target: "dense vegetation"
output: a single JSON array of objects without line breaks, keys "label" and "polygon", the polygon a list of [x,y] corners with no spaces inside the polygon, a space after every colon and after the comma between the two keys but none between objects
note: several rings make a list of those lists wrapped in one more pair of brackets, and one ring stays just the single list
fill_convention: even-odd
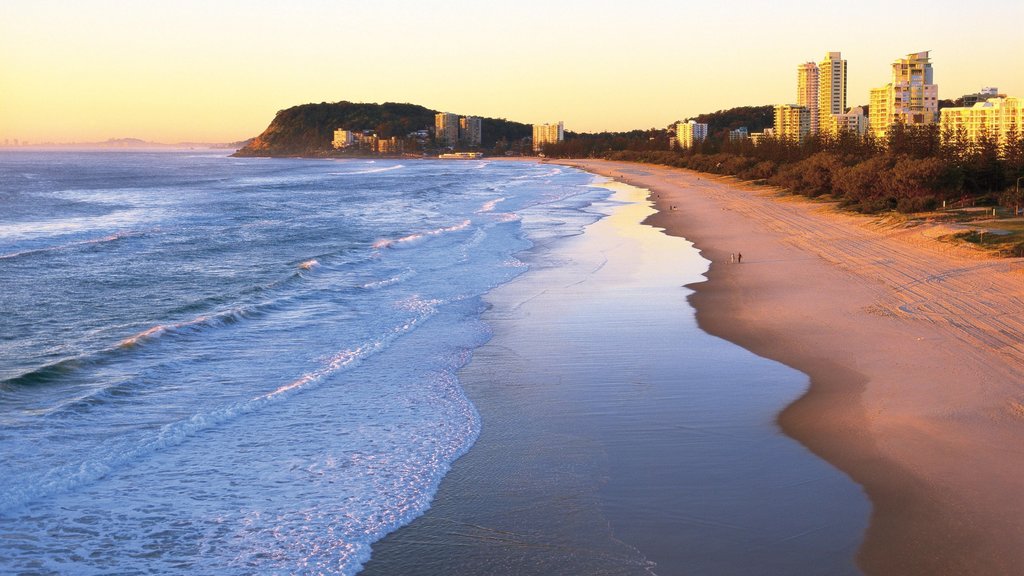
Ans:
[{"label": "dense vegetation", "polygon": [[621,147],[616,140],[594,135],[569,139],[560,144],[544,146],[544,154],[551,157],[597,157],[662,164],[768,183],[811,197],[830,195],[851,209],[870,213],[893,209],[905,212],[927,211],[945,202],[960,204],[988,202],[1014,207],[1024,203],[1016,193],[1015,180],[1024,175],[1024,136],[1012,133],[1002,148],[993,137],[969,143],[963,134],[940,134],[937,126],[907,127],[896,125],[885,142],[844,132],[838,136],[816,136],[801,144],[779,139],[766,138],[755,147],[749,140],[731,142],[720,134],[688,150],[670,150],[653,134],[647,140],[635,139]]},{"label": "dense vegetation", "polygon": [[[417,130],[433,129],[436,111],[418,105],[397,103],[372,104],[344,102],[332,103],[304,104],[279,111],[266,130],[237,152],[237,156],[309,156],[328,155],[333,153],[332,144],[334,131],[339,128],[356,131],[372,130],[381,138],[397,137],[402,138]],[[521,140],[531,135],[531,126],[502,119],[482,118],[483,148],[493,148],[497,142]]]}]

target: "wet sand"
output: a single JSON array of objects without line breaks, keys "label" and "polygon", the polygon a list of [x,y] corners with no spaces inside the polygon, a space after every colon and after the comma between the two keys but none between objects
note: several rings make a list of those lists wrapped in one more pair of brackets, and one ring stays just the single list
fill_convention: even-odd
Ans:
[{"label": "wet sand", "polygon": [[858,574],[854,561],[870,511],[866,496],[849,478],[782,433],[775,415],[807,390],[807,376],[701,331],[686,298],[693,292],[682,285],[701,281],[708,264],[689,243],[640,223],[654,213],[643,190],[617,185],[615,197],[591,207],[607,215],[578,236],[540,243],[523,256],[532,269],[526,274],[488,294],[485,318],[495,334],[459,375],[462,385],[480,413],[483,429],[475,446],[454,464],[425,515],[376,544],[364,574],[518,574],[662,574]]},{"label": "wet sand", "polygon": [[[856,561],[867,574],[967,574],[1006,575],[1024,573],[1024,259],[995,259],[937,242],[932,229],[883,226],[874,218],[839,213],[823,204],[779,196],[775,191],[693,172],[655,166],[599,161],[572,161],[573,165],[651,190],[660,212],[648,222],[692,241],[712,263],[707,282],[691,285],[696,292],[690,297],[701,328],[810,375],[811,390],[779,415],[784,431],[863,485],[873,505],[870,524]],[[731,253],[743,253],[742,264],[730,264]]]}]

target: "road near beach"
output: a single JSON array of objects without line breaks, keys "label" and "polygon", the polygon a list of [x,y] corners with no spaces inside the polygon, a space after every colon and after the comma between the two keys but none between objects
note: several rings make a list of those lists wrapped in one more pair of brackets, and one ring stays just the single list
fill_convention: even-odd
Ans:
[{"label": "road near beach", "polygon": [[[1024,259],[995,259],[930,239],[930,227],[883,226],[879,218],[840,213],[831,206],[783,196],[778,191],[699,173],[649,165],[583,160],[569,164],[650,190],[660,212],[647,222],[691,241],[712,261],[707,282],[694,284],[691,298],[701,328],[810,375],[810,391],[778,416],[784,431],[863,485],[874,509],[857,562],[867,574],[1019,574],[1024,567],[1024,333]],[[743,253],[742,263],[730,263],[732,253]]]}]

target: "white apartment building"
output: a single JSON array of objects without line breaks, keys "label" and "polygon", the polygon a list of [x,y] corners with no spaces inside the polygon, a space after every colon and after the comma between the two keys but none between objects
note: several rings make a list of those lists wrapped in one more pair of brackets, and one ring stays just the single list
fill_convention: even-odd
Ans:
[{"label": "white apartment building", "polygon": [[704,123],[698,123],[693,120],[676,123],[676,133],[678,145],[683,149],[692,148],[695,143],[706,140],[708,133],[708,124]]},{"label": "white apartment building", "polygon": [[810,132],[810,110],[805,106],[793,104],[775,105],[774,116],[774,124],[773,133],[777,138],[794,142],[803,142]]},{"label": "white apartment building", "polygon": [[562,142],[564,139],[564,123],[560,121],[556,124],[533,124],[533,134],[532,147],[534,152],[540,152],[544,144]]},{"label": "white apartment building", "polygon": [[961,107],[945,108],[941,110],[940,127],[944,138],[965,138],[969,142],[976,142],[986,135],[996,137],[1000,145],[1004,145],[1010,133],[1015,131],[1019,138],[1024,132],[1024,99],[1017,97],[996,97],[977,103],[970,107]]},{"label": "white apartment building", "polygon": [[823,61],[818,64],[819,87],[817,104],[818,108],[818,125],[820,131],[832,130],[836,125],[836,121],[831,116],[844,114],[847,103],[847,61],[841,58],[841,52],[828,52]]},{"label": "white apartment building", "polygon": [[353,132],[345,129],[336,129],[334,132],[334,137],[332,143],[334,149],[342,149],[352,145],[355,141],[355,136]]},{"label": "white apartment building", "polygon": [[454,147],[458,143],[459,137],[460,117],[455,114],[441,112],[435,115],[435,137],[438,142],[444,145]]},{"label": "white apartment building", "polygon": [[802,106],[807,108],[810,116],[810,133],[817,133],[819,125],[819,70],[817,65],[813,62],[806,62],[798,66],[797,73],[797,105]]},{"label": "white apartment building", "polygon": [[933,73],[928,51],[909,54],[904,58],[894,61],[892,65],[892,81],[885,86],[871,90],[871,98],[869,112],[869,123],[872,133],[879,138],[885,138],[890,127],[897,121],[909,126],[932,124],[938,121],[938,86],[934,84]]}]

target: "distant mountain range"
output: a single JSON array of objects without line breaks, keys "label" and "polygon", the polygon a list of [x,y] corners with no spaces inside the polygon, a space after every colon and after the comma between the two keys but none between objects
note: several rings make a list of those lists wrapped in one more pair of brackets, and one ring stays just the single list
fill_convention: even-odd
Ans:
[{"label": "distant mountain range", "polygon": [[[279,111],[265,131],[236,152],[235,156],[316,156],[332,154],[333,131],[340,128],[354,131],[371,130],[382,138],[403,137],[415,131],[433,128],[436,111],[417,105],[405,103],[356,103],[344,101],[333,103],[305,104]],[[512,141],[532,136],[532,125],[502,119],[482,118],[482,148],[491,149],[499,140]]]},{"label": "distant mountain range", "polygon": [[122,149],[175,149],[190,148],[223,149],[236,150],[248,144],[252,139],[241,141],[225,143],[182,142],[176,143],[161,143],[148,141],[136,138],[112,138],[105,141],[97,142],[83,142],[57,143],[47,142],[29,145],[30,148],[57,148]]}]

